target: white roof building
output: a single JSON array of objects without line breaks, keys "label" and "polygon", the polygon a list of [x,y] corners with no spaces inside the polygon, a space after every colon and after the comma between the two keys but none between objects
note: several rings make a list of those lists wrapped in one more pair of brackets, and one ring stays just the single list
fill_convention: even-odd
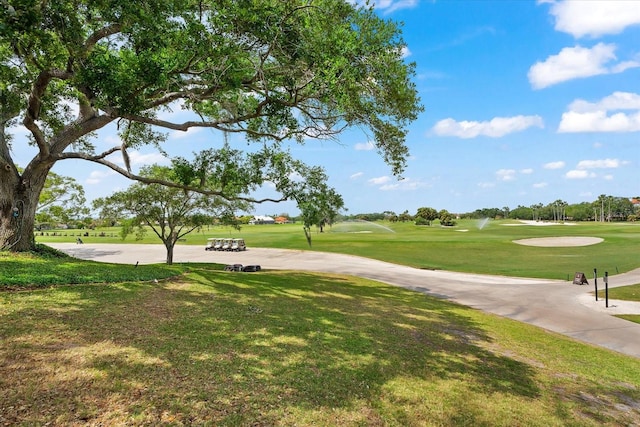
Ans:
[{"label": "white roof building", "polygon": [[274,218],[267,216],[255,215],[249,222],[249,224],[274,224],[275,222]]}]

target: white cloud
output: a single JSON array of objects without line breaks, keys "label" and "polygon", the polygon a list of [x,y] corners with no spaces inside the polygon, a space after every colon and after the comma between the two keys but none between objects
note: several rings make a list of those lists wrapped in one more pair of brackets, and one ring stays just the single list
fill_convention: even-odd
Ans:
[{"label": "white cloud", "polygon": [[371,142],[369,141],[365,143],[356,143],[354,147],[356,151],[369,151],[375,149],[375,145]]},{"label": "white cloud", "polygon": [[533,188],[544,188],[548,186],[548,183],[544,182],[539,182],[541,183],[537,183],[533,184]]},{"label": "white cloud", "polygon": [[382,177],[372,178],[367,181],[370,185],[374,185],[379,186],[379,190],[384,191],[391,191],[395,190],[408,191],[415,190],[420,188],[429,187],[430,185],[424,182],[418,180],[414,180],[410,178],[404,178],[396,181],[392,178],[388,176],[380,176]]},{"label": "white cloud", "polygon": [[592,178],[596,176],[596,175],[585,170],[572,170],[567,172],[565,176],[566,176],[567,179],[579,179]]},{"label": "white cloud", "polygon": [[373,178],[369,179],[368,182],[373,185],[382,185],[387,183],[391,181],[391,178],[388,176],[380,176],[382,177]]},{"label": "white cloud", "polygon": [[576,169],[580,169],[609,168],[607,169],[613,168],[617,168],[621,166],[625,165],[629,163],[628,161],[621,161],[617,159],[604,159],[600,160],[584,160],[579,162]]},{"label": "white cloud", "polygon": [[176,121],[179,119],[183,119],[191,114],[188,111],[184,104],[184,100],[180,99],[175,101],[170,104],[158,114],[158,119],[167,121],[171,122]]},{"label": "white cloud", "polygon": [[358,172],[356,173],[351,175],[350,178],[350,179],[354,180],[359,178],[363,176],[365,174],[362,172]]},{"label": "white cloud", "polygon": [[541,89],[559,83],[570,80],[598,75],[619,73],[631,68],[640,67],[640,62],[634,61],[628,61],[616,63],[607,68],[607,64],[616,59],[615,51],[617,46],[612,44],[599,43],[591,48],[586,48],[579,46],[563,48],[559,54],[550,56],[543,62],[538,62],[531,67],[528,73],[530,83],[534,89]]},{"label": "white cloud", "polygon": [[132,151],[129,155],[132,166],[144,165],[159,164],[168,164],[171,162],[167,158],[160,153],[155,152],[151,153],[143,154],[138,151]]},{"label": "white cloud", "polygon": [[288,176],[290,180],[291,180],[295,182],[302,182],[305,180],[303,176],[298,172],[290,172]]},{"label": "white cloud", "polygon": [[405,46],[401,50],[401,56],[402,58],[406,58],[412,55],[412,53],[409,48]]},{"label": "white cloud", "polygon": [[520,173],[522,174],[529,175],[527,174],[531,174],[535,171],[531,168],[528,168],[520,170]]},{"label": "white cloud", "polygon": [[635,60],[629,60],[631,61],[627,61],[621,62],[611,67],[611,74],[616,74],[621,73],[629,69],[640,67],[640,62],[639,62]]},{"label": "white cloud", "polygon": [[418,180],[413,180],[410,178],[404,178],[394,183],[389,183],[382,185],[379,189],[383,191],[390,191],[397,190],[406,191],[410,191],[430,186],[426,183],[422,182]]},{"label": "white cloud", "polygon": [[535,126],[540,128],[544,128],[543,119],[539,116],[527,116],[519,115],[512,117],[497,117],[489,121],[480,122],[476,121],[462,121],[458,122],[451,118],[444,119],[436,123],[432,130],[436,134],[440,136],[453,136],[466,139],[469,138],[474,138],[478,136],[501,137],[515,132],[519,132],[525,130],[530,127]]},{"label": "white cloud", "polygon": [[617,91],[612,94],[601,99],[600,101],[593,103],[582,99],[578,99],[572,102],[569,106],[569,110],[582,113],[615,110],[640,110],[640,95],[635,93]]},{"label": "white cloud", "polygon": [[515,179],[516,171],[513,169],[501,169],[496,172],[496,173],[498,180],[503,181],[511,181]]},{"label": "white cloud", "polygon": [[560,169],[565,167],[565,162],[563,161],[557,161],[553,162],[550,162],[543,165],[543,168],[546,169],[552,169],[552,170],[556,169]]},{"label": "white cloud", "polygon": [[[633,132],[640,131],[640,95],[627,92],[614,92],[614,93],[596,102],[589,102],[578,98],[568,106],[568,111],[562,114],[562,118],[558,128],[558,133],[593,132]],[[624,112],[620,110],[629,110]]]},{"label": "white cloud", "polygon": [[117,146],[122,144],[122,142],[118,136],[116,135],[107,135],[107,136],[103,138],[103,141],[107,143],[110,146]]},{"label": "white cloud", "polygon": [[579,113],[571,111],[563,114],[558,130],[559,133],[594,132],[633,132],[640,131],[640,111],[634,114],[629,115],[622,113],[618,113],[608,116],[606,112],[602,111],[599,112]]},{"label": "white cloud", "polygon": [[118,173],[110,169],[107,170],[95,170],[90,173],[89,177],[85,180],[85,184],[90,185],[94,185],[98,184],[102,182],[106,179],[117,174]]},{"label": "white cloud", "polygon": [[[128,153],[131,166],[141,166],[155,164],[162,164],[166,165],[170,163],[169,159],[161,154],[162,153],[155,152],[143,154],[138,151],[132,151]],[[120,152],[116,152],[111,155],[109,160],[113,161],[115,163],[120,165],[124,165],[124,161]]]},{"label": "white cloud", "polygon": [[412,8],[418,5],[418,0],[376,0],[372,1],[358,0],[348,0],[349,3],[359,6],[365,6],[373,5],[377,9],[381,11],[385,14],[389,14],[395,11],[408,8]]},{"label": "white cloud", "polygon": [[201,132],[204,129],[200,127],[192,127],[185,131],[181,131],[177,130],[171,132],[169,137],[172,139],[183,139],[192,137],[196,134]]},{"label": "white cloud", "polygon": [[577,38],[587,36],[596,37],[608,34],[617,34],[622,32],[626,27],[640,23],[640,8],[637,2],[626,0],[593,0],[589,1],[560,1],[553,3],[550,12],[555,18],[555,29],[572,35]]},{"label": "white cloud", "polygon": [[[596,173],[590,171],[590,169],[614,169],[629,163],[628,161],[623,161],[616,159],[603,159],[599,160],[583,160],[578,163],[575,169],[569,171],[564,175],[568,179],[579,179],[594,178],[598,176]],[[606,180],[612,180],[614,175],[608,174],[601,177]]]}]

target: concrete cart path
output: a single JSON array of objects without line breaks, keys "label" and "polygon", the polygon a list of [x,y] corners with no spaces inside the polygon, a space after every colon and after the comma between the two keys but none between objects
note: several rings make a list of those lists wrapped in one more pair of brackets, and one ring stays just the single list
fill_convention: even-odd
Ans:
[{"label": "concrete cart path", "polygon": [[[418,269],[355,256],[308,251],[256,248],[237,253],[205,251],[203,247],[179,245],[174,250],[174,262],[213,262],[225,264],[258,264],[264,269],[284,269],[347,274],[379,281],[432,295],[495,314],[531,324],[586,342],[640,358],[640,324],[616,318],[611,314],[640,314],[640,303],[609,300],[609,308],[605,308],[602,298],[598,303],[590,293],[594,290],[593,278],[589,278],[590,285],[573,285],[572,282],[459,273]],[[49,245],[78,258],[106,262],[131,264],[165,263],[166,252],[163,245],[51,243]],[[608,277],[610,287],[640,283],[640,268],[627,273]],[[605,284],[600,277],[597,284],[601,290]]]}]

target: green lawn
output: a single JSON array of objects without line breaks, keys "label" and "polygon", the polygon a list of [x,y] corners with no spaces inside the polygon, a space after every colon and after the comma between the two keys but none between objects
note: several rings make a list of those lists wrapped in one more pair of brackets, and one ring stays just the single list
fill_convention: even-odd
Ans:
[{"label": "green lawn", "polygon": [[[568,426],[637,425],[640,421],[640,360],[583,344],[544,330],[395,287],[353,277],[292,272],[228,273],[213,265],[174,266],[181,275],[169,280],[56,286],[20,292],[0,292],[0,425],[193,425],[244,426],[248,425],[347,426],[377,425],[398,426]],[[14,257],[26,270],[37,271],[32,258]],[[60,269],[74,268],[75,262],[61,257],[57,262]],[[118,266],[106,265],[103,270],[116,279]],[[164,274],[164,266],[149,266],[149,271]],[[45,268],[56,270],[53,262]]]},{"label": "green lawn", "polygon": [[[579,223],[575,225],[533,226],[520,225],[510,227],[516,221],[491,221],[480,230],[478,221],[462,220],[456,227],[446,228],[438,226],[417,226],[411,223],[339,223],[322,233],[313,232],[312,250],[352,254],[420,268],[526,277],[570,280],[576,271],[585,272],[589,277],[595,267],[602,272],[607,271],[612,275],[640,267],[637,254],[640,249],[640,223]],[[244,237],[249,247],[268,247],[298,249],[309,249],[300,224],[296,224],[282,225],[259,225],[245,226],[239,231],[225,227],[210,227],[188,235],[182,244],[204,245],[208,237]],[[578,247],[548,248],[524,246],[513,243],[516,239],[558,236],[586,236],[603,238],[604,242],[590,246]],[[87,242],[121,243],[117,229],[91,231],[89,237],[81,237]],[[37,236],[38,242],[65,241],[73,242],[78,231],[65,231],[66,236]],[[161,243],[149,232],[142,243]],[[126,242],[137,242],[131,236]],[[98,236],[103,231],[106,237]]]},{"label": "green lawn", "polygon": [[[640,359],[593,347],[538,328],[392,286],[354,277],[293,272],[229,273],[212,264],[126,266],[80,261],[43,249],[37,254],[0,253],[0,388],[0,425],[195,425],[240,426],[252,425],[343,426],[563,426],[640,425]],[[313,249],[355,254],[419,267],[565,279],[576,271],[626,271],[636,267],[640,227],[634,224],[585,224],[547,227],[505,226],[493,221],[480,230],[474,222],[462,222],[457,228],[419,227],[409,224],[341,224],[313,237]],[[250,247],[308,248],[299,225],[247,227],[239,231],[216,227],[189,235],[185,244],[204,245],[207,237],[245,237]],[[605,242],[588,248],[537,248],[515,245],[512,239],[569,235],[603,237]],[[85,242],[120,242],[116,230],[102,230],[83,238]],[[74,231],[66,231],[67,236],[38,236],[38,241],[75,241]],[[609,297],[620,298],[621,288],[614,288]],[[149,236],[144,243],[159,243]]]},{"label": "green lawn", "polygon": [[[618,287],[609,289],[609,298],[614,299],[620,300],[635,301],[640,301],[640,284],[635,284],[637,285]],[[604,299],[605,297],[604,283],[601,281],[599,284],[599,288],[598,295],[600,299]]]},{"label": "green lawn", "polygon": [[120,265],[78,260],[39,244],[39,253],[32,253],[17,255],[10,252],[0,251],[0,290],[15,290],[29,288],[36,288],[64,284],[97,283],[106,283],[128,281],[149,281],[163,279],[181,274],[183,268],[178,265],[171,266],[165,265]]},{"label": "green lawn", "polygon": [[[640,284],[639,284],[614,288],[609,288],[609,298],[615,300],[640,301]],[[634,314],[630,314],[626,315],[620,315],[616,316],[636,323],[640,323],[640,315]],[[600,290],[598,291],[598,295],[601,300],[605,299],[605,291],[601,288],[605,285],[600,282]]]}]

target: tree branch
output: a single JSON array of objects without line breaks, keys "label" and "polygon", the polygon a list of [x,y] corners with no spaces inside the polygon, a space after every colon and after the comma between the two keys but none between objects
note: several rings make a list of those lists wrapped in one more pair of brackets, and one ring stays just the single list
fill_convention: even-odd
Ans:
[{"label": "tree branch", "polygon": [[131,114],[121,114],[120,117],[129,120],[173,130],[186,131],[193,127],[212,128],[226,132],[248,134],[259,138],[264,137],[279,141],[284,140],[291,136],[291,133],[281,135],[277,135],[269,133],[259,132],[244,128],[237,128],[227,127],[227,125],[236,125],[240,126],[240,123],[250,118],[262,117],[262,114],[247,115],[240,118],[236,118],[229,120],[222,120],[217,122],[203,121],[188,121],[180,123],[176,123],[149,117],[142,116]]},{"label": "tree branch", "polygon": [[8,137],[5,132],[6,127],[8,120],[0,117],[0,169],[4,169],[9,172],[9,171],[13,171],[17,176],[17,170],[11,155]]},{"label": "tree branch", "polygon": [[248,197],[236,196],[229,196],[220,191],[215,190],[211,190],[180,184],[162,179],[145,177],[132,173],[105,159],[103,157],[116,151],[120,151],[120,147],[115,147],[97,156],[93,156],[83,153],[62,153],[56,157],[56,160],[75,159],[80,159],[94,162],[107,167],[121,175],[129,179],[137,181],[146,184],[157,184],[169,187],[190,191],[209,196],[220,197],[229,201],[242,201],[259,204],[266,202],[280,203],[289,199],[285,197],[278,199],[270,198],[256,199]]},{"label": "tree branch", "polygon": [[102,39],[120,32],[123,26],[119,23],[114,23],[96,31],[89,36],[85,42],[83,48],[85,55],[94,47],[96,43]]},{"label": "tree branch", "polygon": [[29,97],[25,115],[23,122],[24,126],[31,132],[38,146],[40,152],[43,157],[49,156],[49,145],[47,145],[44,133],[35,122],[38,120],[42,104],[42,98],[50,82],[55,78],[65,80],[71,78],[72,74],[66,71],[55,69],[43,71],[39,74],[33,85],[33,87]]},{"label": "tree branch", "polygon": [[82,117],[68,125],[51,140],[51,152],[56,154],[61,153],[72,143],[81,137],[86,135],[103,127],[114,120],[115,118],[110,115],[107,114],[103,115],[90,117],[88,120]]}]

